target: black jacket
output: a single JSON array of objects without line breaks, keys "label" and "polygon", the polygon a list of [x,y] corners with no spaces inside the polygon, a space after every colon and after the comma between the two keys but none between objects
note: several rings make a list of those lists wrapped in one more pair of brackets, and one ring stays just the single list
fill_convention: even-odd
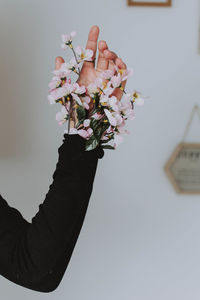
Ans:
[{"label": "black jacket", "polygon": [[96,149],[89,151],[85,151],[85,139],[77,134],[72,135],[64,134],[63,144],[58,149],[59,156],[55,171],[53,175],[53,181],[51,185],[43,203],[39,205],[39,210],[33,218],[31,223],[24,219],[20,212],[13,207],[9,206],[5,199],[0,195],[0,275],[19,285],[33,290],[47,293],[53,291],[57,288],[61,281],[68,265],[71,257],[83,223],[92,191],[98,160],[104,156],[104,149],[99,145]]}]

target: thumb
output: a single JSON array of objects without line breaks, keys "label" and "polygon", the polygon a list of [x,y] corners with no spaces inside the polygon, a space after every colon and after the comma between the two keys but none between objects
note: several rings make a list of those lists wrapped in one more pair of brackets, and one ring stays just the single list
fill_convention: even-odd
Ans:
[{"label": "thumb", "polygon": [[63,58],[59,56],[57,58],[56,56],[55,63],[55,70],[61,69],[60,68],[63,62],[64,63],[65,62]]}]

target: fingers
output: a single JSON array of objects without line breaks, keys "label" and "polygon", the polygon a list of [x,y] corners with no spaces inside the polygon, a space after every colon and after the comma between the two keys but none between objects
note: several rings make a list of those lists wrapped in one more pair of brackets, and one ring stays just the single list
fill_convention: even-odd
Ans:
[{"label": "fingers", "polygon": [[[93,55],[92,59],[94,59],[96,56],[97,46],[97,42],[99,34],[99,27],[95,25],[93,26],[92,26],[89,32],[88,36],[88,40],[86,45],[86,49],[90,49],[93,50]],[[88,67],[90,68],[94,68],[95,63],[91,62],[84,61],[82,68]]]},{"label": "fingers", "polygon": [[61,69],[60,68],[62,64],[63,62],[64,64],[64,59],[62,57],[58,56],[57,58],[56,56],[55,63],[55,70]]},{"label": "fingers", "polygon": [[107,43],[103,40],[101,40],[100,42],[99,40],[98,47],[99,52],[98,59],[96,69],[99,72],[101,72],[108,69],[109,62],[108,53],[108,47]]},{"label": "fingers", "polygon": [[[115,63],[118,67],[120,69],[127,69],[127,66],[126,65],[121,58],[118,57],[115,62]],[[115,96],[119,99],[117,100],[121,100],[121,99],[123,95],[123,90],[119,89],[121,88],[116,88],[112,94],[112,96]],[[122,89],[124,89],[126,85],[127,80],[123,80],[125,81],[122,81],[121,86],[122,84]]]},{"label": "fingers", "polygon": [[118,57],[116,53],[108,49],[106,49],[105,51],[104,49],[104,54],[105,58],[109,59],[110,60],[116,60],[117,56]]}]

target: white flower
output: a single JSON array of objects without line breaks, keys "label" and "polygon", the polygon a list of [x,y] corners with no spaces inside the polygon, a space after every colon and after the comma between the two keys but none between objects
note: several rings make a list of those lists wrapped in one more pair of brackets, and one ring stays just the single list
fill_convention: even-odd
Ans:
[{"label": "white flower", "polygon": [[90,83],[87,87],[87,91],[90,96],[91,96],[92,98],[95,93],[99,93],[99,90],[97,85],[96,82],[92,82],[94,83]]},{"label": "white flower", "polygon": [[66,96],[72,93],[73,89],[73,84],[71,84],[67,82],[68,83],[66,83],[62,86],[63,90],[64,96]]},{"label": "white flower", "polygon": [[84,96],[86,97],[81,97],[81,99],[83,107],[87,109],[88,111],[89,109],[89,104],[91,100],[89,96]]},{"label": "white flower", "polygon": [[118,127],[117,125],[118,133],[117,131],[114,135],[114,148],[117,148],[119,145],[120,144],[123,142],[123,134],[130,134],[130,132],[128,130],[124,129],[125,123],[124,119],[123,121]]},{"label": "white flower", "polygon": [[54,76],[49,84],[49,88],[52,90],[59,87],[61,83],[61,79],[59,77],[55,76]]},{"label": "white flower", "polygon": [[87,91],[86,90],[85,86],[80,86],[76,81],[73,85],[73,91],[78,94],[83,94]]},{"label": "white flower", "polygon": [[78,134],[87,140],[91,137],[93,133],[93,129],[91,128],[86,129],[88,130],[82,129],[78,130]]},{"label": "white flower", "polygon": [[73,85],[69,83],[65,83],[63,86],[58,88],[51,91],[48,97],[49,103],[52,104],[56,103],[56,100],[60,99],[72,93],[73,89]]},{"label": "white flower", "polygon": [[59,125],[61,125],[65,123],[66,122],[66,118],[68,113],[65,107],[63,106],[62,105],[61,112],[58,112],[56,115],[56,120],[57,120]]},{"label": "white flower", "polygon": [[119,73],[118,75],[116,75],[111,78],[111,82],[114,88],[116,88],[120,86],[122,81],[122,79]]},{"label": "white flower", "polygon": [[121,124],[123,120],[124,119],[120,116],[121,115],[115,112],[111,112],[107,109],[104,109],[104,111],[109,121],[112,126],[117,126]]},{"label": "white flower", "polygon": [[53,74],[58,77],[63,78],[67,77],[71,72],[70,66],[72,66],[68,63],[62,63],[60,69],[56,70],[53,71]]},{"label": "white flower", "polygon": [[122,81],[126,80],[127,78],[133,75],[133,69],[129,67],[126,68],[128,69],[123,69],[119,68],[116,64],[114,67],[114,68],[118,74],[120,74]]},{"label": "white flower", "polygon": [[100,102],[102,105],[103,106],[110,106],[108,107],[112,108],[113,111],[118,113],[119,111],[119,102],[116,96],[113,96],[109,97],[105,95],[104,94],[101,98],[100,96]]},{"label": "white flower", "polygon": [[119,111],[119,105],[118,107],[119,102],[116,96],[113,96],[108,98],[109,100],[109,104],[112,109],[117,112]]},{"label": "white flower", "polygon": [[[78,134],[78,130],[76,128],[72,127],[70,127],[69,134]],[[63,132],[68,134],[68,130],[66,130]]]},{"label": "white flower", "polygon": [[131,94],[125,94],[125,95],[121,100],[120,102],[119,100],[118,106],[121,113],[123,113],[123,117],[127,118],[128,120],[128,118],[132,120],[135,118],[135,114],[133,109],[132,106],[131,102],[132,96]]},{"label": "white flower", "polygon": [[73,38],[76,36],[76,32],[74,31],[69,34],[62,34],[62,40],[63,42],[61,46],[63,49],[67,49],[68,46],[71,46]]},{"label": "white flower", "polygon": [[83,123],[84,128],[85,127],[88,127],[90,125],[90,121],[92,120],[89,119],[85,119]]},{"label": "white flower", "polygon": [[71,93],[71,94],[73,98],[78,104],[82,106],[82,104],[81,100],[77,94],[73,93]]},{"label": "white flower", "polygon": [[108,96],[107,96],[103,94],[102,94],[100,98],[100,101],[98,102],[100,102],[102,106],[108,106],[108,102],[109,100]]},{"label": "white flower", "polygon": [[114,148],[116,149],[119,145],[120,144],[123,142],[123,138],[122,134],[118,133],[115,133],[114,138]]},{"label": "white flower", "polygon": [[142,94],[140,92],[136,91],[134,91],[133,96],[133,101],[135,104],[139,106],[143,106],[144,104],[144,97],[142,97]]},{"label": "white flower", "polygon": [[114,89],[114,87],[111,87],[112,83],[110,80],[107,84],[105,81],[102,83],[102,89],[104,94],[108,96],[109,96],[113,93]]},{"label": "white flower", "polygon": [[133,69],[128,67],[127,66],[127,70],[126,68],[122,73],[122,81],[126,80],[131,76],[133,75]]},{"label": "white flower", "polygon": [[85,49],[80,46],[77,46],[75,51],[78,55],[79,56],[81,61],[88,60],[88,61],[92,61],[93,51],[92,49]]},{"label": "white flower", "polygon": [[91,118],[93,118],[97,120],[100,120],[103,116],[99,113],[96,112],[96,113],[91,116]]}]

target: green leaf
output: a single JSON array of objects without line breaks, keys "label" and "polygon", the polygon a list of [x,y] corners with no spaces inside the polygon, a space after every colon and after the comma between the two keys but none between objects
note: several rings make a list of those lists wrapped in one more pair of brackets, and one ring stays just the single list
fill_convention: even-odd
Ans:
[{"label": "green leaf", "polygon": [[101,140],[100,139],[102,135],[102,130],[100,126],[94,133],[95,137],[96,135],[97,140]]},{"label": "green leaf", "polygon": [[85,150],[88,151],[95,149],[98,145],[99,142],[98,141],[94,135],[92,135],[89,140],[87,140],[85,144],[86,144],[86,146]]},{"label": "green leaf", "polygon": [[97,126],[99,121],[93,118],[92,118],[90,122],[90,126],[94,131],[96,127]]},{"label": "green leaf", "polygon": [[102,148],[106,149],[110,149],[115,150],[115,148],[113,146],[109,145],[102,145]]},{"label": "green leaf", "polygon": [[106,140],[101,140],[101,144],[106,143],[107,143],[113,139],[113,137],[110,138]]},{"label": "green leaf", "polygon": [[77,110],[77,114],[79,121],[84,121],[86,114],[85,108],[80,105],[81,106],[78,106]]}]

